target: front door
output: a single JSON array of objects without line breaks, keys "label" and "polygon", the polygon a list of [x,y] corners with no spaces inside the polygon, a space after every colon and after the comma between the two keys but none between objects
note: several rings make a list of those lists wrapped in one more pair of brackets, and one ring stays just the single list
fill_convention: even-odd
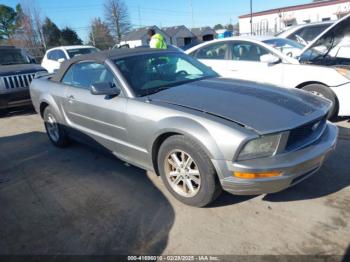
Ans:
[{"label": "front door", "polygon": [[124,150],[124,144],[127,138],[127,134],[125,126],[126,116],[125,117],[127,99],[121,94],[116,97],[109,97],[102,95],[92,95],[90,91],[90,86],[98,82],[108,82],[113,84],[115,88],[118,88],[118,83],[116,79],[109,69],[105,65],[93,62],[83,62],[73,65],[67,72],[62,81],[65,86],[65,95],[63,107],[67,121],[70,127],[77,130],[93,139],[97,142],[110,150],[122,153]]}]

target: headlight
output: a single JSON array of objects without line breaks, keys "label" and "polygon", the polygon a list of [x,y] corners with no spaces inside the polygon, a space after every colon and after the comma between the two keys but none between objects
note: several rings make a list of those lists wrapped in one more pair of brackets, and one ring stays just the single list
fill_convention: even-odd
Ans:
[{"label": "headlight", "polygon": [[263,136],[259,138],[249,141],[244,147],[239,154],[238,159],[239,160],[245,160],[259,158],[273,156],[276,151],[278,147],[281,138],[281,134],[276,134],[278,135],[271,135]]},{"label": "headlight", "polygon": [[344,76],[345,77],[349,79],[350,79],[350,71],[349,69],[338,67],[340,68],[335,68],[337,72]]}]

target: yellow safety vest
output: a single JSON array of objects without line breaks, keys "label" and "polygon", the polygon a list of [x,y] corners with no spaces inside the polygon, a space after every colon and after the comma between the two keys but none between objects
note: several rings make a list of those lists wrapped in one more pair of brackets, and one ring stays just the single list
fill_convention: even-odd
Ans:
[{"label": "yellow safety vest", "polygon": [[165,41],[163,36],[160,34],[156,34],[154,35],[153,35],[151,39],[150,46],[152,48],[163,49],[167,49],[167,45]]}]

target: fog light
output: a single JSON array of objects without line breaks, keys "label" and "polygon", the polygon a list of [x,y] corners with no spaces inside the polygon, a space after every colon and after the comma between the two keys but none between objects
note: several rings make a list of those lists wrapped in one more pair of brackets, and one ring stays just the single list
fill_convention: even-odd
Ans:
[{"label": "fog light", "polygon": [[238,177],[236,178],[247,179],[252,179],[267,178],[281,176],[282,174],[281,172],[273,171],[271,172],[264,172],[256,173],[238,172],[233,172],[233,176]]}]

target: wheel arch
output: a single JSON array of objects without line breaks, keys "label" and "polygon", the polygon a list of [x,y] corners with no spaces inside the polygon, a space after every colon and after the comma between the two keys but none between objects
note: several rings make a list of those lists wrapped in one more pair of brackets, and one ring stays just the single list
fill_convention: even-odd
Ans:
[{"label": "wheel arch", "polygon": [[45,101],[44,101],[40,103],[40,107],[39,111],[40,109],[39,113],[40,111],[40,115],[43,119],[44,116],[44,113],[45,109],[50,105]]},{"label": "wheel arch", "polygon": [[152,159],[152,163],[155,171],[158,176],[158,165],[157,161],[158,155],[159,150],[164,141],[170,137],[176,135],[183,135],[199,144],[211,159],[216,159],[221,158],[221,153],[214,139],[210,137],[208,130],[202,125],[192,120],[181,118],[174,119],[169,119],[162,123],[163,128],[156,134],[152,140],[150,148],[151,155]]},{"label": "wheel arch", "polygon": [[315,84],[323,85],[324,86],[329,87],[329,86],[321,82],[317,81],[309,81],[301,83],[296,86],[297,89],[301,89],[306,86],[308,85]]}]

